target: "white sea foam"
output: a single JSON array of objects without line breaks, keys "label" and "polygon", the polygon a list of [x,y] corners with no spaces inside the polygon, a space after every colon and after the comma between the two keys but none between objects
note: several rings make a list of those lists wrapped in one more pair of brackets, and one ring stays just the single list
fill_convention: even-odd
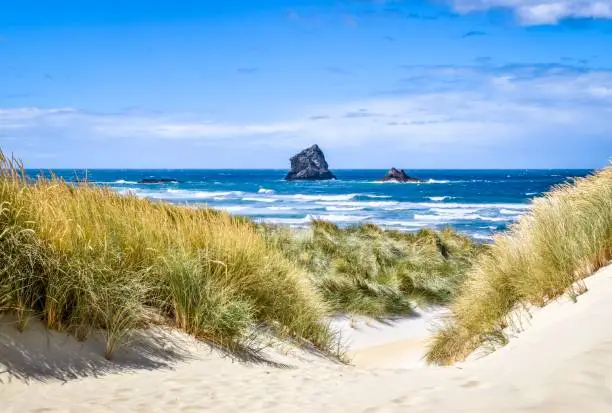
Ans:
[{"label": "white sea foam", "polygon": [[277,202],[277,199],[273,198],[255,197],[243,197],[242,200],[244,201],[257,202],[272,203]]},{"label": "white sea foam", "polygon": [[130,188],[126,189],[119,189],[117,192],[121,195],[127,196],[128,195],[138,195],[138,193],[137,189],[133,188]]},{"label": "white sea foam", "polygon": [[412,221],[392,220],[375,220],[374,223],[381,226],[394,228],[401,227],[409,227],[420,228],[428,226],[430,224],[427,222]]},{"label": "white sea foam", "polygon": [[363,183],[372,184],[400,184],[403,182],[401,182],[393,180],[386,181],[379,180],[375,181],[368,181]]},{"label": "white sea foam", "polygon": [[442,208],[446,209],[451,208],[459,208],[463,209],[467,208],[472,209],[474,208],[479,209],[502,209],[500,208],[523,210],[530,209],[532,204],[523,204],[501,203],[482,203],[484,204],[467,203],[403,203],[403,205],[410,206],[417,208]]},{"label": "white sea foam", "polygon": [[362,196],[364,196],[368,198],[379,199],[383,199],[392,198],[392,196],[384,195],[378,195],[366,194]]},{"label": "white sea foam", "polygon": [[472,234],[468,234],[473,238],[479,240],[485,240],[489,241],[493,240],[493,236],[492,235],[488,235],[477,233],[470,233]]},{"label": "white sea foam", "polygon": [[271,224],[279,225],[298,226],[306,226],[311,223],[311,219],[307,217],[305,218],[289,218],[272,217],[268,218],[263,218],[257,219],[257,221],[266,223]]},{"label": "white sea foam", "polygon": [[[371,222],[385,228],[406,231],[412,231],[425,227],[438,227],[454,223],[469,230],[476,231],[471,235],[476,239],[489,240],[491,237],[479,232],[489,226],[492,232],[496,232],[501,224],[507,224],[513,222],[522,214],[528,211],[533,205],[526,203],[460,203],[452,200],[453,196],[426,196],[423,202],[407,202],[394,200],[393,196],[376,193],[348,193],[340,194],[318,193],[279,194],[262,186],[249,192],[233,191],[229,190],[213,191],[224,187],[210,187],[206,190],[188,189],[184,187],[164,188],[155,188],[127,187],[129,181],[117,181],[115,188],[119,194],[129,194],[172,202],[192,201],[227,211],[233,214],[251,216],[257,221],[299,227],[308,227],[313,219],[320,219],[343,225]],[[429,183],[441,183],[449,181],[433,181]]]},{"label": "white sea foam", "polygon": [[469,210],[473,212],[484,210],[497,210],[505,208],[509,210],[517,210],[517,213],[521,213],[531,208],[531,206],[526,204],[469,204],[447,203],[421,203],[403,202],[382,209],[389,211],[412,210],[420,211],[425,210],[435,210],[434,212],[440,213],[444,210],[455,211],[467,211]]},{"label": "white sea foam", "polygon": [[219,191],[193,191],[182,189],[168,189],[162,192],[158,192],[155,194],[162,194],[166,193],[172,196],[181,196],[193,198],[205,198],[222,197],[227,196],[233,194],[232,190],[223,192]]},{"label": "white sea foam", "polygon": [[520,215],[524,213],[524,211],[517,210],[503,209],[505,208],[501,209],[500,209],[499,213],[505,215]]},{"label": "white sea foam", "polygon": [[432,202],[403,202],[388,200],[358,201],[356,197],[361,196],[372,198],[388,198],[388,196],[363,194],[315,195],[297,194],[293,195],[257,194],[246,194],[240,191],[197,191],[182,189],[168,189],[160,191],[153,191],[135,188],[129,190],[125,188],[117,189],[120,194],[134,194],[140,197],[173,200],[200,200],[223,201],[238,199],[249,202],[269,204],[277,202],[290,203],[284,207],[298,211],[325,208],[329,211],[356,211],[365,209],[391,211],[411,210],[416,211],[428,211],[434,213],[438,216],[443,216],[447,219],[453,219],[455,214],[460,219],[471,219],[494,220],[494,218],[474,214],[479,211],[490,210],[512,218],[523,213],[531,208],[531,204],[492,203],[488,204],[438,202],[444,197],[431,197]]},{"label": "white sea foam", "polygon": [[418,221],[437,222],[450,222],[450,221],[475,219],[475,215],[471,214],[457,214],[437,215],[433,215],[415,214],[414,219]]},{"label": "white sea foam", "polygon": [[370,216],[348,215],[322,214],[316,215],[308,215],[303,218],[284,218],[278,217],[264,218],[260,219],[264,222],[276,224],[299,225],[309,224],[313,220],[323,220],[335,223],[358,223],[370,219]]},{"label": "white sea foam", "polygon": [[408,182],[402,182],[394,180],[384,181],[381,180],[375,181],[360,182],[360,183],[377,184],[412,184],[416,185],[423,184],[444,184],[464,182],[464,181],[439,180],[437,180],[433,179],[429,179],[424,181]]},{"label": "white sea foam", "polygon": [[224,197],[235,196],[239,196],[244,193],[240,191],[218,192],[212,191],[213,192],[205,191],[200,191],[194,192],[190,191],[186,191],[188,196],[189,195],[195,198],[200,199]]},{"label": "white sea foam", "polygon": [[294,211],[298,213],[300,211],[319,210],[323,210],[324,208],[323,206],[315,205],[307,205],[295,204],[297,205],[287,206],[269,206],[265,208],[272,211]]},{"label": "white sea foam", "polygon": [[446,222],[468,220],[477,220],[495,222],[506,222],[512,219],[509,217],[492,217],[484,216],[476,214],[457,214],[435,215],[427,215],[415,214],[414,217],[415,220],[425,221],[440,222]]},{"label": "white sea foam", "polygon": [[480,208],[436,208],[438,207],[429,209],[429,212],[436,213],[434,214],[449,215],[460,215],[473,214],[480,210]]},{"label": "white sea foam", "polygon": [[357,222],[363,221],[369,219],[369,216],[351,215],[347,215],[323,214],[318,215],[308,215],[312,219],[323,220],[332,222],[336,223]]},{"label": "white sea foam", "polygon": [[290,211],[298,209],[297,207],[289,206],[276,206],[272,207],[267,207],[267,209],[274,211]]},{"label": "white sea foam", "polygon": [[339,201],[335,202],[325,201],[321,201],[316,204],[328,206],[347,207],[358,207],[369,208],[386,207],[400,204],[396,201]]},{"label": "white sea foam", "polygon": [[119,184],[125,184],[134,185],[138,183],[134,181],[132,181],[122,180],[121,178],[121,180],[117,180],[112,183]]},{"label": "white sea foam", "polygon": [[294,194],[296,195],[280,196],[278,198],[285,199],[305,201],[348,201],[355,198],[360,194],[352,194],[330,195],[316,195]]},{"label": "white sea foam", "polygon": [[331,211],[356,211],[365,209],[365,207],[348,207],[332,206],[328,206],[324,208],[326,209],[324,210]]},{"label": "white sea foam", "polygon": [[428,210],[435,209],[434,212],[443,213],[442,210],[448,210],[452,212],[472,210],[472,212],[483,210],[498,210],[502,209],[511,210],[516,210],[517,215],[531,208],[531,204],[512,204],[502,203],[480,204],[468,203],[470,204],[452,203],[428,202],[409,202],[387,201],[320,201],[315,203],[320,205],[342,207],[353,207],[380,208],[386,211],[413,210]]},{"label": "white sea foam", "polygon": [[242,206],[226,206],[220,205],[222,206],[216,206],[216,208],[224,210],[228,212],[239,212],[248,210],[248,207]]},{"label": "white sea foam", "polygon": [[161,191],[149,191],[138,189],[136,194],[141,197],[165,200],[197,199],[207,199],[224,200],[228,198],[234,198],[242,195],[243,193],[239,191],[193,191],[181,189],[169,189]]}]

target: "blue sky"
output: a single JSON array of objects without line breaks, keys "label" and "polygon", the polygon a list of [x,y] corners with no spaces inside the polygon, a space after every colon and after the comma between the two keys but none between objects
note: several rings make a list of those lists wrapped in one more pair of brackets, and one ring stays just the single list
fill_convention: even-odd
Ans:
[{"label": "blue sky", "polygon": [[315,142],[323,148],[334,168],[507,168],[604,167],[612,155],[612,13],[612,0],[184,0],[180,1],[130,0],[7,0],[0,3],[0,148],[14,153],[32,167],[211,168],[286,168],[290,154]]}]

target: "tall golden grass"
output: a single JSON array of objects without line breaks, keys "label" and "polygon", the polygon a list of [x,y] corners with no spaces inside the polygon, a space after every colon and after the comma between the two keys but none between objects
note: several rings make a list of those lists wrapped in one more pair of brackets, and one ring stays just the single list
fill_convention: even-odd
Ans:
[{"label": "tall golden grass", "polygon": [[310,230],[298,233],[285,228],[261,227],[268,242],[278,246],[292,261],[296,262],[310,274],[312,283],[321,294],[332,311],[378,317],[400,316],[413,314],[415,305],[447,304],[465,278],[466,273],[473,260],[485,247],[477,245],[468,237],[448,228],[438,232],[426,229],[413,233],[384,230],[371,224],[342,228],[326,221],[313,221]]},{"label": "tall golden grass", "polygon": [[608,167],[593,175],[557,187],[543,197],[535,200],[531,212],[524,216],[507,233],[497,237],[492,248],[477,261],[452,305],[453,315],[446,326],[438,333],[427,354],[427,359],[430,363],[446,365],[462,360],[483,344],[504,344],[507,340],[505,329],[513,326],[513,312],[525,304],[541,306],[567,292],[574,298],[584,290],[581,280],[612,260],[612,167]]},{"label": "tall golden grass", "polygon": [[108,358],[133,329],[160,322],[175,326],[195,336],[225,345],[239,342],[249,327],[258,322],[276,327],[277,333],[308,341],[323,350],[331,347],[332,335],[323,321],[326,307],[310,284],[307,275],[280,252],[266,243],[251,223],[216,211],[175,206],[119,195],[110,190],[83,183],[74,185],[55,178],[32,181],[26,177],[19,162],[0,155],[0,311],[17,313],[21,329],[32,316],[42,319],[49,328],[68,332],[83,340],[94,330],[105,330]]}]

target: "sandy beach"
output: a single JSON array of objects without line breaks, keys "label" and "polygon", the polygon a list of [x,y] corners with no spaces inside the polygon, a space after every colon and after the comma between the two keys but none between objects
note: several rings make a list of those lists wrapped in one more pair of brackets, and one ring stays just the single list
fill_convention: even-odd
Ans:
[{"label": "sandy beach", "polygon": [[586,280],[589,290],[574,303],[564,298],[532,313],[533,317],[507,346],[490,355],[449,368],[425,367],[420,359],[431,327],[439,314],[435,310],[420,317],[383,324],[374,321],[338,319],[333,322],[346,340],[353,365],[342,365],[285,345],[275,345],[255,356],[248,362],[232,359],[186,337],[171,333],[174,345],[134,344],[131,350],[118,352],[115,362],[104,361],[95,339],[82,344],[58,333],[48,333],[34,322],[21,335],[4,318],[0,333],[0,347],[2,356],[0,398],[3,412],[239,412],[306,412],[317,411],[394,412],[612,412],[612,325],[608,322],[612,309],[612,265]]}]

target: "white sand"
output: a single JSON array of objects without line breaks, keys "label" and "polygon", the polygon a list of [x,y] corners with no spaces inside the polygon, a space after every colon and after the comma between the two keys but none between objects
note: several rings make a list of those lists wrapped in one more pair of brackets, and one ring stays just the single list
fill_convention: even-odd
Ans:
[{"label": "white sand", "polygon": [[[422,368],[414,357],[423,352],[420,344],[426,339],[429,313],[421,319],[399,321],[395,328],[374,323],[368,327],[362,319],[357,322],[358,329],[351,331],[346,320],[335,320],[336,324],[352,343],[351,354],[355,356],[357,367],[339,365],[286,347],[262,353],[267,359],[286,364],[285,368],[256,362],[251,363],[233,362],[182,336],[174,334],[173,356],[155,346],[138,344],[134,350],[120,353],[116,364],[103,361],[101,345],[94,340],[82,344],[55,333],[46,333],[37,323],[18,335],[12,326],[0,326],[0,372],[9,369],[12,373],[0,373],[0,412],[286,412],[478,412],[487,413],[520,412],[581,413],[612,412],[612,266],[587,279],[589,290],[575,304],[562,300],[536,312],[528,328],[504,348],[486,357],[451,368]],[[60,382],[57,377],[71,375],[79,378]],[[407,352],[402,349],[406,343],[412,349]],[[27,382],[14,376],[29,377]]]},{"label": "white sand", "polygon": [[347,347],[347,355],[353,365],[360,367],[399,368],[407,369],[427,366],[423,360],[428,342],[440,318],[448,313],[448,309],[419,309],[415,317],[391,320],[379,321],[361,317],[350,318],[346,317],[337,318],[332,321],[332,328],[338,333],[342,343]]}]

